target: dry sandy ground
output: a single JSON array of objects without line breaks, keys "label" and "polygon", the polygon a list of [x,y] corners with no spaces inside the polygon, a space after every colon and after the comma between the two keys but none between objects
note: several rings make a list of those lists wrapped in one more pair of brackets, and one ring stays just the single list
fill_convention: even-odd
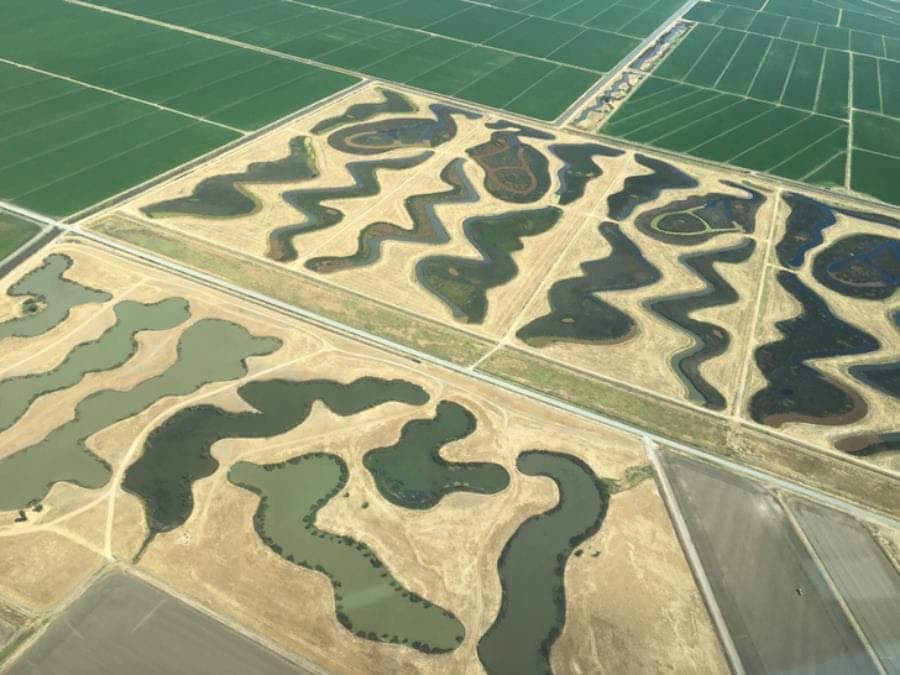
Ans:
[{"label": "dry sandy ground", "polygon": [[[184,326],[142,341],[134,359],[113,372],[88,376],[80,384],[40,400],[1,440],[10,452],[72,417],[76,403],[91,392],[110,387],[125,389],[161,371],[174,360],[178,334],[193,321],[209,316],[238,321],[256,335],[277,336],[284,346],[273,354],[249,359],[250,374],[241,380],[208,384],[192,395],[162,399],[142,413],[91,436],[89,447],[112,464],[115,476],[105,488],[92,491],[60,483],[52,489],[40,514],[30,513],[28,523],[11,523],[14,514],[0,514],[0,595],[31,610],[43,610],[65,601],[108,560],[130,561],[146,533],[141,503],[117,488],[123,470],[137,458],[147,433],[178,409],[203,402],[235,410],[247,409],[234,390],[253,377],[331,378],[346,382],[365,375],[405,379],[425,387],[431,400],[419,408],[391,402],[349,418],[339,418],[318,402],[306,423],[281,436],[254,440],[228,439],[212,448],[220,470],[195,485],[195,509],[185,526],[155,539],[139,566],[155,579],[273,642],[337,672],[482,672],[474,649],[501,605],[496,564],[500,551],[522,521],[555,505],[558,495],[551,480],[517,473],[514,460],[524,449],[543,448],[572,454],[586,461],[601,478],[622,479],[627,468],[647,462],[640,440],[453,374],[372,349],[103,252],[93,246],[62,241],[23,265],[22,274],[50,252],[66,253],[76,262],[67,276],[113,293],[147,301],[176,296],[190,301],[192,317]],[[647,672],[662,669],[693,672],[726,671],[718,643],[654,483],[647,482],[613,497],[606,524],[567,566],[567,624],[551,656],[558,672]],[[251,523],[259,498],[225,480],[229,467],[239,459],[267,464],[314,450],[342,456],[351,471],[345,498],[331,500],[320,512],[317,526],[366,542],[404,586],[453,611],[467,627],[466,641],[451,654],[435,656],[354,637],[336,622],[331,587],[325,576],[284,561],[260,541]],[[432,416],[440,399],[461,403],[475,414],[479,425],[473,435],[447,446],[442,453],[449,460],[483,460],[501,463],[511,475],[510,487],[496,495],[451,494],[433,509],[411,512],[383,500],[361,462],[365,450],[396,442],[405,421]],[[60,328],[19,346],[23,355],[51,348],[56,363],[69,347],[108,326],[111,303],[73,316]],[[18,373],[39,371],[45,363],[34,359],[11,365]]]}]

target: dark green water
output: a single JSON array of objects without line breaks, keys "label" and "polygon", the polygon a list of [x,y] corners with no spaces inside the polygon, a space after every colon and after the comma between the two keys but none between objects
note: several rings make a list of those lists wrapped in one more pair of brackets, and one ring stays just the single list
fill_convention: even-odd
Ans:
[{"label": "dark green water", "polygon": [[750,412],[755,421],[777,427],[789,421],[797,421],[824,424],[847,424],[863,418],[868,410],[866,403],[856,392],[818,370],[806,362],[823,358],[870,353],[880,348],[880,343],[872,336],[833,314],[824,299],[807,286],[793,272],[779,271],[777,277],[779,283],[803,308],[797,316],[775,323],[783,338],[758,347],[755,352],[756,363],[767,381],[767,385],[755,393],[750,402]]},{"label": "dark green water", "polygon": [[114,369],[122,365],[134,355],[137,349],[136,334],[141,331],[170,329],[187,320],[190,316],[187,300],[172,298],[153,304],[145,304],[132,301],[120,302],[114,309],[118,321],[96,340],[80,344],[73,348],[59,366],[49,371],[15,377],[0,381],[0,431],[9,428],[23,415],[35,399],[50,392],[73,386],[82,380],[86,374]]},{"label": "dark green water", "polygon": [[815,279],[826,287],[849,297],[872,300],[890,299],[900,285],[900,239],[867,233],[850,235],[835,242],[815,257],[812,271]]},{"label": "dark green water", "polygon": [[[255,528],[262,540],[277,554],[296,565],[325,574],[332,582],[337,620],[346,628],[360,637],[375,641],[407,645],[424,652],[446,652],[454,649],[464,640],[465,628],[453,614],[411,593],[401,585],[368,546],[349,537],[336,534],[316,528],[317,512],[344,488],[348,475],[347,467],[340,458],[329,454],[313,453],[279,464],[264,466],[243,462],[236,464],[229,473],[229,481],[260,496],[260,505],[254,517]],[[297,597],[297,611],[302,613],[305,600]]]},{"label": "dark green water", "polygon": [[331,134],[328,138],[328,145],[343,152],[361,155],[373,155],[399,149],[416,147],[429,148],[436,147],[453,139],[457,134],[457,126],[453,117],[457,115],[470,119],[479,118],[480,114],[434,102],[429,107],[435,118],[389,118],[343,128]]},{"label": "dark green water", "polygon": [[449,162],[439,176],[451,189],[439,192],[413,195],[405,199],[404,205],[413,223],[412,228],[407,229],[393,223],[382,221],[370,223],[359,233],[357,250],[349,256],[326,256],[310,259],[304,264],[307,268],[320,273],[329,273],[360,266],[375,264],[380,258],[383,244],[388,241],[435,245],[446,244],[450,239],[443,223],[436,211],[436,206],[451,204],[469,204],[479,201],[478,194],[466,176],[463,168],[465,159],[455,158]]},{"label": "dark green water", "polygon": [[437,415],[432,419],[413,420],[404,426],[400,440],[395,445],[371,450],[363,456],[364,465],[371,473],[382,496],[396,505],[412,509],[426,509],[436,506],[444,496],[456,491],[466,491],[491,495],[506,488],[509,482],[509,476],[506,470],[498,464],[483,462],[448,462],[440,456],[440,449],[449,443],[467,437],[475,431],[477,423],[475,416],[463,406],[451,401],[441,401],[437,407]]},{"label": "dark green water", "polygon": [[716,264],[740,264],[747,261],[755,249],[755,240],[747,238],[736,246],[681,257],[679,261],[704,282],[705,286],[698,291],[649,300],[644,304],[649,310],[658,314],[690,335],[694,342],[689,348],[680,351],[672,357],[671,366],[687,389],[690,399],[706,407],[717,410],[726,409],[726,399],[700,372],[700,366],[710,359],[725,353],[731,341],[731,337],[726,329],[716,324],[692,318],[694,312],[705,309],[733,304],[739,299],[737,292],[715,269]]},{"label": "dark green water", "polygon": [[495,131],[487,142],[468,148],[465,152],[484,170],[484,187],[494,197],[512,203],[529,203],[537,201],[546,194],[550,186],[549,161],[538,149],[522,141],[523,137],[546,139],[553,139],[552,135],[539,130],[504,121],[485,124],[490,129],[513,129],[511,130]]},{"label": "dark green water", "polygon": [[586,143],[582,144],[554,144],[549,146],[549,150],[562,161],[563,165],[558,172],[560,186],[557,191],[559,199],[559,205],[563,206],[575,202],[584,195],[587,184],[604,174],[602,168],[594,161],[593,157],[615,157],[624,154],[623,150],[615,149],[595,143]]},{"label": "dark green water", "polygon": [[420,405],[428,401],[428,395],[421,387],[402,380],[386,380],[366,377],[344,384],[329,380],[292,381],[283,379],[250,382],[237,389],[239,396],[256,410],[248,412],[230,412],[213,405],[200,405],[181,409],[149,434],[140,457],[126,471],[123,484],[125,490],[139,497],[143,502],[149,531],[148,542],[158,533],[172,530],[185,523],[193,509],[192,487],[195,481],[213,474],[220,465],[210,452],[214,443],[227,438],[264,438],[282,434],[300,425],[307,419],[315,402],[320,400],[333,412],[342,416],[349,416],[391,401]]},{"label": "dark green water", "polygon": [[32,314],[28,314],[0,323],[0,340],[9,337],[34,337],[47,332],[67,319],[72,308],[80,305],[107,302],[113,298],[109,293],[88,288],[68,279],[63,278],[63,274],[73,265],[72,260],[66,255],[54,254],[46,257],[41,266],[31,271],[10,287],[7,294],[14,297],[33,298],[37,299],[42,308]]},{"label": "dark green water", "polygon": [[605,221],[597,230],[613,249],[607,257],[581,263],[582,276],[563,279],[554,283],[548,293],[550,312],[533,320],[517,331],[517,337],[533,347],[540,347],[558,342],[610,343],[625,339],[634,332],[635,322],[629,315],[599,297],[598,293],[605,291],[629,290],[656,283],[661,277],[659,270],[646,259],[638,246],[622,232],[618,224]]},{"label": "dark green water", "polygon": [[608,488],[582,460],[567,454],[538,450],[521,453],[517,462],[518,470],[527,475],[550,477],[556,484],[560,495],[557,507],[526,520],[513,535],[502,552],[497,566],[503,591],[499,615],[478,643],[478,655],[489,675],[503,674],[515,675],[551,673],[550,650],[565,626],[565,601],[564,573],[567,559],[580,544],[599,530],[606,515],[609,499]]},{"label": "dark green water", "polygon": [[421,259],[415,267],[418,282],[446,304],[457,319],[470,323],[484,322],[487,310],[487,290],[510,282],[519,271],[511,254],[523,248],[522,239],[545,233],[557,224],[563,213],[558,207],[550,206],[539,209],[468,218],[463,225],[465,235],[483,257],[478,260],[454,256],[432,256]]},{"label": "dark green water", "polygon": [[104,486],[112,474],[109,465],[86,447],[85,441],[94,434],[118,422],[137,414],[165,396],[190,394],[209,382],[233,380],[247,374],[246,359],[251,356],[268,354],[281,347],[278,339],[255,337],[241,326],[221,320],[205,319],[193,324],[183,334],[179,343],[177,361],[160,375],[144,381],[127,391],[105,390],[90,395],[77,405],[74,419],[50,431],[43,440],[0,460],[0,511],[20,509],[43,499],[54,484],[63,481],[94,489]]},{"label": "dark green water", "polygon": [[757,210],[766,200],[762,193],[730,181],[722,180],[722,184],[745,191],[749,197],[739,197],[724,193],[711,193],[691,196],[642,213],[637,218],[635,222],[639,230],[650,237],[674,245],[687,246],[700,244],[719,234],[738,233],[751,234],[755,231]]},{"label": "dark green water", "polygon": [[152,217],[165,217],[179,215],[192,215],[213,218],[233,218],[253,213],[259,207],[258,202],[242,189],[242,185],[300,182],[318,176],[314,152],[307,138],[299,135],[289,141],[289,156],[272,161],[252,162],[243,172],[211,176],[199,182],[190,196],[150,204],[140,210]]},{"label": "dark green water", "polygon": [[351,105],[341,114],[322,120],[312,128],[311,132],[318,135],[347,124],[362,122],[381,114],[413,112],[417,109],[407,98],[396,92],[379,87],[377,91],[384,97],[382,101],[371,103],[359,103]]},{"label": "dark green water", "polygon": [[669,163],[637,153],[634,159],[641,165],[651,170],[650,174],[638,174],[627,177],[621,190],[607,197],[608,213],[609,217],[615,220],[622,220],[628,217],[640,205],[654,201],[664,190],[695,187],[699,184],[695,179]]},{"label": "dark green water", "polygon": [[270,232],[268,256],[274,260],[284,262],[296,260],[299,256],[292,240],[299,235],[332,227],[343,220],[345,213],[337,208],[323,206],[322,202],[330,200],[361,198],[373,196],[380,193],[381,187],[377,175],[379,171],[403,171],[417,166],[433,156],[432,150],[414,156],[354,162],[348,163],[345,167],[352,179],[353,183],[344,186],[288,190],[282,193],[283,200],[306,217],[303,222],[277,228]]}]

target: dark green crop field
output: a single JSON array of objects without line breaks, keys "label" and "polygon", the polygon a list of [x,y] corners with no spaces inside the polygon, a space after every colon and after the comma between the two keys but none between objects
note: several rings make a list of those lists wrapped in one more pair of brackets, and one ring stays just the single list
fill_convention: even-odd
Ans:
[{"label": "dark green crop field", "polygon": [[237,138],[354,83],[356,78],[295,61],[241,48],[57,0],[3,0],[4,20],[0,25],[0,198],[56,217],[71,214]]},{"label": "dark green crop field", "polygon": [[814,184],[846,187],[896,204],[900,198],[894,186],[900,169],[900,150],[897,143],[900,121],[900,4],[884,0],[701,0],[684,17],[696,24],[601,128],[604,134]]},{"label": "dark green crop field", "polygon": [[149,0],[97,0],[98,4],[131,14],[277,51],[333,66],[546,120],[553,120],[605,73],[621,61],[676,12],[685,0],[602,2],[595,0],[542,0],[475,3],[464,0],[402,0],[393,3],[380,0],[279,0],[251,3],[234,0],[212,0],[196,3]]}]

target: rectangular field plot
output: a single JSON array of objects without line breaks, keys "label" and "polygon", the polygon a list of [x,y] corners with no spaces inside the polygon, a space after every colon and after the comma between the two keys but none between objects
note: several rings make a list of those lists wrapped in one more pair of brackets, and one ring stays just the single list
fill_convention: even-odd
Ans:
[{"label": "rectangular field plot", "polygon": [[814,664],[834,672],[874,673],[878,672],[811,556],[793,529],[778,501],[761,486],[708,464],[667,453],[663,456],[664,465],[691,538],[740,658],[748,672],[799,672]]},{"label": "rectangular field plot", "polygon": [[7,91],[0,101],[0,198],[49,215],[62,216],[75,212],[241,136],[238,132],[139,102],[94,90],[66,81],[0,64],[0,78],[7,78],[10,70],[28,75],[17,88]]},{"label": "rectangular field plot", "polygon": [[320,0],[297,2],[276,0],[248,10],[230,0],[211,0],[182,7],[153,0],[101,0],[99,4],[124,12],[269,49],[541,119],[553,120],[605,73],[640,46],[640,41],[662,25],[681,5],[675,0],[656,0],[639,9],[620,3],[598,5],[592,0],[540,0],[528,3],[473,4],[463,0],[406,0],[393,4]]},{"label": "rectangular field plot", "polygon": [[10,673],[22,675],[44,672],[123,672],[140,673],[163,672],[196,672],[211,669],[218,673],[259,673],[265,675],[296,675],[308,672],[223,624],[156,588],[130,575],[119,573],[103,578],[52,624],[40,640],[12,665]]},{"label": "rectangular field plot", "polygon": [[[315,66],[57,0],[12,0],[4,5],[13,19],[0,27],[0,198],[56,217],[72,214],[315,102],[358,81],[354,77]],[[190,15],[190,7],[174,3],[157,3],[169,12]]]},{"label": "rectangular field plot", "polygon": [[[600,133],[826,187],[844,186],[894,204],[900,203],[900,192],[896,188],[896,152],[873,146],[848,133],[852,111],[866,111],[894,121],[900,116],[900,62],[894,49],[900,28],[900,12],[884,4],[852,0],[840,4],[807,0],[761,0],[753,2],[700,1],[684,17],[696,23],[629,98],[603,123]],[[649,87],[652,95],[640,96],[642,90]],[[671,82],[664,93],[661,80]]]}]

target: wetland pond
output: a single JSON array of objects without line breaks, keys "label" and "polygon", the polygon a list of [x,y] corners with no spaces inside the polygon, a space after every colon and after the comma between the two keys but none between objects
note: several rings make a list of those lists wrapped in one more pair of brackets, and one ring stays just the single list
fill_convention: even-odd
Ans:
[{"label": "wetland pond", "polygon": [[[408,591],[397,581],[368,546],[349,537],[319,529],[316,525],[317,512],[345,487],[348,476],[347,466],[338,456],[322,453],[312,453],[278,464],[264,466],[243,462],[236,464],[229,473],[229,481],[260,496],[260,505],[254,517],[255,529],[265,544],[281,557],[299,566],[325,574],[333,586],[336,617],[341,624],[359,637],[375,641],[406,645],[427,653],[451,651],[460,645],[465,635],[465,628],[453,614]],[[303,598],[298,598],[298,611],[302,611]]]}]

